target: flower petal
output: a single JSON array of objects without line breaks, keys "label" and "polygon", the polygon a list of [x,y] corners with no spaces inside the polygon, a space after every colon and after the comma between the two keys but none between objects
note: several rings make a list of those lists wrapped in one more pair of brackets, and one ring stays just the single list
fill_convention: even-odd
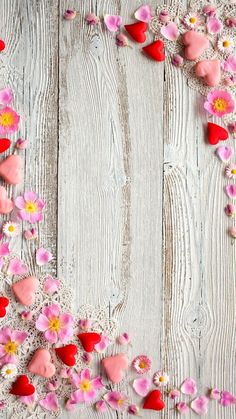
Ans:
[{"label": "flower petal", "polygon": [[143,378],[139,378],[135,379],[133,383],[133,387],[136,393],[141,396],[144,397],[148,394],[151,384],[151,380],[149,377],[145,377]]},{"label": "flower petal", "polygon": [[107,28],[110,32],[117,32],[120,27],[122,23],[122,17],[118,15],[108,15],[108,14],[104,16],[104,22]]},{"label": "flower petal", "polygon": [[24,194],[24,200],[28,202],[35,202],[37,200],[38,196],[36,193],[37,192],[31,191],[26,191]]},{"label": "flower petal", "polygon": [[197,385],[195,380],[191,378],[186,378],[188,379],[185,379],[181,386],[181,391],[183,394],[190,395],[195,395],[197,392]]},{"label": "flower petal", "polygon": [[209,401],[207,397],[203,396],[199,396],[191,402],[191,407],[194,412],[199,415],[203,415],[207,413],[208,409],[208,405]]},{"label": "flower petal", "polygon": [[37,320],[36,321],[35,325],[38,330],[43,332],[47,330],[48,329],[50,324],[49,320],[44,314],[40,314]]},{"label": "flower petal", "polygon": [[58,339],[57,333],[55,331],[51,330],[47,330],[46,332],[45,330],[44,336],[46,340],[50,343],[56,343]]}]

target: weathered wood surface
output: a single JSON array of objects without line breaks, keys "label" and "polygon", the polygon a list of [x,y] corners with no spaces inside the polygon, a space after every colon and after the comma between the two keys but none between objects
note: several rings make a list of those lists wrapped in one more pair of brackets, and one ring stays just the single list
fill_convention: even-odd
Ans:
[{"label": "weathered wood surface", "polygon": [[[88,28],[82,18],[72,22],[62,21],[62,15],[67,6],[78,9],[82,16],[90,10],[101,16],[107,13],[120,13],[126,22],[131,21],[132,12],[143,2],[136,0],[89,0],[85,1],[45,0],[1,0],[1,33],[9,47],[1,60],[1,84],[11,84],[16,93],[17,108],[24,117],[22,136],[26,136],[30,144],[26,154],[26,185],[36,189],[47,201],[46,219],[41,239],[46,247],[53,247],[57,253],[55,269],[76,291],[76,304],[103,304],[120,321],[122,330],[129,331],[134,341],[130,356],[145,352],[150,355],[156,369],[166,367],[176,384],[189,375],[197,378],[201,389],[212,385],[235,391],[235,250],[226,234],[227,222],[222,211],[225,201],[221,166],[203,140],[203,122],[199,95],[189,89],[181,73],[172,67],[168,60],[163,64],[155,64],[139,53],[139,47],[116,49],[112,35],[100,28]],[[212,403],[208,419],[234,419],[234,409],[225,410]],[[160,417],[167,418],[178,417],[174,410],[167,409]],[[99,416],[88,409],[81,417],[88,419]],[[156,418],[156,413],[146,412],[145,418]],[[108,418],[127,417],[110,412]],[[78,417],[78,414],[64,414],[63,418]]]}]

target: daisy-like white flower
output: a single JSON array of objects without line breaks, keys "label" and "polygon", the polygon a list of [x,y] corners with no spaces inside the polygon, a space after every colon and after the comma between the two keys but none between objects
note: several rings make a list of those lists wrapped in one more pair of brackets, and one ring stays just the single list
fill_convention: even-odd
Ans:
[{"label": "daisy-like white flower", "polygon": [[226,53],[230,53],[234,47],[234,43],[231,37],[225,37],[227,36],[219,38],[219,39],[217,43],[217,48],[222,52]]},{"label": "daisy-like white flower", "polygon": [[16,237],[20,232],[20,228],[19,224],[14,222],[9,221],[5,223],[4,222],[3,229],[3,233],[8,237]]},{"label": "daisy-like white flower", "polygon": [[159,387],[163,387],[167,385],[169,381],[169,377],[167,373],[164,371],[160,370],[155,373],[154,372],[153,378],[153,382],[155,386]]},{"label": "daisy-like white flower", "polygon": [[225,172],[225,176],[231,179],[236,178],[236,164],[234,163],[231,164],[227,166],[226,165]]},{"label": "daisy-like white flower", "polygon": [[13,379],[17,374],[17,366],[15,364],[9,363],[7,364],[6,364],[2,367],[1,372],[2,377],[9,380]]},{"label": "daisy-like white flower", "polygon": [[194,29],[200,25],[201,24],[201,20],[198,14],[194,12],[192,14],[191,12],[186,15],[185,15],[184,19],[184,23],[186,27],[190,29]]},{"label": "daisy-like white flower", "polygon": [[148,372],[150,370],[151,366],[151,360],[145,355],[138,355],[132,362],[132,366],[135,371],[139,374],[143,374]]}]

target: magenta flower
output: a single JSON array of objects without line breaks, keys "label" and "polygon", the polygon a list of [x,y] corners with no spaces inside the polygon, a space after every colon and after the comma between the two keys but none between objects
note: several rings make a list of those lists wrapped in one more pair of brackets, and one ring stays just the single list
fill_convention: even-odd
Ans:
[{"label": "magenta flower", "polygon": [[41,199],[38,198],[37,194],[33,191],[26,191],[23,196],[18,196],[15,200],[15,204],[19,211],[18,213],[21,219],[28,222],[33,223],[40,221],[44,220],[43,219],[42,211],[45,205],[45,202]]},{"label": "magenta flower", "polygon": [[70,395],[69,404],[87,403],[93,401],[97,395],[98,390],[104,388],[103,382],[101,377],[99,376],[92,378],[89,369],[85,369],[78,373],[72,373],[71,377],[71,381],[73,385],[78,389]]},{"label": "magenta flower", "polygon": [[228,406],[233,405],[231,404],[236,404],[236,396],[227,391],[223,391],[222,390],[220,399],[219,401],[220,405],[225,407]]},{"label": "magenta flower", "polygon": [[125,394],[118,391],[113,391],[106,393],[103,398],[105,398],[104,399],[112,409],[119,411],[124,411],[127,409],[128,405],[128,398]]},{"label": "magenta flower", "polygon": [[9,107],[6,107],[0,110],[0,135],[3,135],[16,132],[18,129],[20,118],[20,117],[13,109]]},{"label": "magenta flower", "polygon": [[234,111],[235,105],[234,101],[230,93],[226,91],[222,90],[217,90],[210,92],[207,97],[207,101],[204,104],[204,108],[211,114],[216,116],[221,117]]},{"label": "magenta flower", "polygon": [[11,329],[10,327],[5,327],[1,329],[0,330],[0,366],[10,363],[16,364],[17,362],[17,357],[18,347],[24,342],[28,335],[26,332]]},{"label": "magenta flower", "polygon": [[72,315],[68,313],[61,313],[61,310],[59,306],[55,304],[50,304],[52,305],[47,306],[42,309],[42,314],[40,314],[36,322],[36,327],[39,331],[44,332],[44,336],[46,340],[50,343],[55,343],[59,341],[63,343],[67,343],[73,335],[73,331],[74,319]]}]

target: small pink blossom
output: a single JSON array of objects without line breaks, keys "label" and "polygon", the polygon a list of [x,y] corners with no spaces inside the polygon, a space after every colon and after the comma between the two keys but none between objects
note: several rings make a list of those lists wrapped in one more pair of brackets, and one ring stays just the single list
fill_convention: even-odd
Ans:
[{"label": "small pink blossom", "polygon": [[88,25],[94,26],[98,24],[100,20],[98,16],[97,17],[94,13],[90,13],[86,15],[85,19]]},{"label": "small pink blossom", "polygon": [[194,412],[199,415],[203,415],[207,413],[208,409],[208,407],[209,399],[205,396],[199,396],[191,402],[191,407]]},{"label": "small pink blossom", "polygon": [[1,410],[5,409],[7,405],[6,404],[4,401],[0,400],[0,410]]},{"label": "small pink blossom", "polygon": [[136,393],[141,396],[144,397],[147,395],[150,389],[151,385],[151,380],[149,377],[146,377],[142,378],[138,378],[133,381],[133,387]]},{"label": "small pink blossom", "polygon": [[227,59],[223,61],[222,66],[223,70],[225,71],[232,72],[236,72],[236,56],[230,55]]},{"label": "small pink blossom", "polygon": [[118,15],[108,15],[108,14],[104,16],[104,22],[107,28],[110,32],[114,32],[118,31],[120,27],[122,24],[122,17]]},{"label": "small pink blossom", "polygon": [[209,395],[210,399],[215,400],[219,400],[221,396],[221,391],[216,388],[214,388],[210,390]]},{"label": "small pink blossom", "polygon": [[28,406],[31,406],[35,401],[36,403],[37,397],[37,395],[36,390],[32,395],[28,396],[23,396],[19,397],[19,400],[23,403]]},{"label": "small pink blossom", "polygon": [[24,264],[21,260],[17,258],[12,258],[14,259],[11,259],[8,266],[7,273],[9,275],[24,275],[28,273],[28,269],[27,265]]},{"label": "small pink blossom", "polygon": [[48,382],[47,381],[46,387],[47,385],[47,388],[50,392],[55,391],[60,387],[60,381],[57,379],[53,379],[55,380],[52,380]]},{"label": "small pink blossom", "polygon": [[95,409],[99,412],[102,412],[103,413],[107,411],[107,406],[104,400],[98,400],[95,405]]},{"label": "small pink blossom", "polygon": [[223,30],[223,25],[221,21],[218,17],[214,16],[208,19],[207,25],[207,29],[210,34],[214,34],[218,33]]},{"label": "small pink blossom", "polygon": [[17,131],[19,126],[20,118],[20,117],[13,109],[9,107],[4,107],[6,108],[0,109],[0,135],[3,135],[13,133]]},{"label": "small pink blossom", "polygon": [[225,25],[231,28],[235,28],[236,26],[236,17],[231,17],[227,18],[225,22],[227,24]]},{"label": "small pink blossom", "polygon": [[17,149],[21,150],[25,150],[27,147],[28,141],[24,139],[19,138],[16,143],[15,146]]},{"label": "small pink blossom", "polygon": [[228,129],[231,134],[235,134],[236,132],[236,121],[232,121],[234,122],[230,122],[227,127]]},{"label": "small pink blossom", "polygon": [[72,373],[72,369],[70,368],[62,368],[59,373],[59,377],[62,378],[67,379],[71,377]]},{"label": "small pink blossom", "polygon": [[26,332],[11,329],[11,328],[7,326],[0,329],[0,366],[10,363],[17,364],[17,357],[18,347],[22,344],[23,344],[26,339],[28,335]]},{"label": "small pink blossom", "polygon": [[53,392],[51,392],[47,394],[45,398],[44,398],[39,401],[39,405],[42,407],[46,410],[50,411],[54,411],[54,412],[58,410],[59,406],[57,395]]},{"label": "small pink blossom", "polygon": [[170,389],[169,395],[168,393],[170,399],[172,400],[176,400],[175,399],[180,397],[181,394],[179,390],[177,389],[172,389],[171,391]]},{"label": "small pink blossom", "polygon": [[50,343],[55,343],[59,341],[63,343],[67,343],[73,335],[73,330],[74,320],[73,316],[69,313],[61,313],[61,310],[59,306],[55,304],[50,305],[46,306],[42,309],[42,314],[40,314],[35,324],[36,327],[39,331],[44,332],[44,338]]},{"label": "small pink blossom", "polygon": [[70,399],[73,404],[76,403],[87,403],[93,401],[97,395],[97,392],[103,388],[104,388],[104,386],[101,378],[102,377],[98,376],[92,379],[90,371],[88,369],[84,369],[79,373],[72,373],[71,377],[71,381],[73,385],[77,388],[77,390],[71,394]]},{"label": "small pink blossom", "polygon": [[5,88],[1,90],[0,91],[0,105],[4,105],[4,106],[8,105],[12,102],[13,98],[13,93],[11,88]]},{"label": "small pink blossom", "polygon": [[188,414],[189,410],[189,408],[187,404],[184,402],[182,401],[176,404],[176,408],[179,413],[184,415]]},{"label": "small pink blossom", "polygon": [[81,357],[82,361],[86,364],[90,364],[91,363],[93,359],[93,355],[91,353],[85,352],[81,355]]},{"label": "small pink blossom", "polygon": [[116,45],[119,47],[124,47],[129,45],[127,36],[126,36],[122,33],[117,35],[116,36]]},{"label": "small pink blossom", "polygon": [[133,405],[129,405],[127,409],[128,414],[136,416],[139,416],[140,410],[140,409],[137,405],[131,404]]},{"label": "small pink blossom", "polygon": [[33,320],[32,319],[33,315],[32,311],[22,311],[20,314],[22,320],[27,321]]},{"label": "small pink blossom", "polygon": [[204,6],[202,10],[204,15],[205,15],[210,17],[215,16],[216,12],[216,7],[213,5],[209,5],[211,4]]},{"label": "small pink blossom", "polygon": [[148,372],[150,370],[151,366],[151,360],[145,355],[139,355],[141,356],[137,356],[132,362],[132,366],[135,371],[139,374],[143,374]]},{"label": "small pink blossom", "polygon": [[51,252],[47,250],[42,247],[36,251],[36,262],[38,266],[42,266],[50,262],[53,258],[52,254]]},{"label": "small pink blossom", "polygon": [[24,238],[27,240],[33,240],[37,239],[38,235],[37,230],[34,228],[32,228],[32,229],[24,231]]},{"label": "small pink blossom", "polygon": [[207,100],[204,104],[204,108],[211,114],[220,117],[233,112],[235,107],[234,101],[231,94],[227,91],[221,90],[214,90],[216,91],[211,91],[207,96]]},{"label": "small pink blossom", "polygon": [[229,228],[229,233],[232,238],[236,239],[236,227],[233,227]]},{"label": "small pink blossom", "polygon": [[75,10],[67,9],[64,13],[64,19],[67,20],[72,20],[76,17],[77,13]]},{"label": "small pink blossom", "polygon": [[181,392],[186,395],[195,395],[197,392],[197,386],[196,381],[192,378],[189,378],[185,379],[181,386]]},{"label": "small pink blossom", "polygon": [[130,335],[129,337],[128,333],[124,332],[126,333],[124,333],[117,338],[117,343],[119,343],[121,345],[126,345],[130,343]]},{"label": "small pink blossom", "polygon": [[169,22],[170,20],[170,16],[168,11],[166,10],[162,10],[159,15],[159,18],[160,22],[165,23]]},{"label": "small pink blossom", "polygon": [[183,64],[183,56],[182,58],[179,54],[176,54],[172,57],[172,61],[171,61],[173,65],[177,67],[181,67]]},{"label": "small pink blossom", "polygon": [[236,76],[231,75],[227,77],[223,80],[225,86],[235,86],[236,84]]},{"label": "small pink blossom", "polygon": [[18,209],[19,209],[18,214],[21,219],[25,221],[27,221],[31,223],[35,223],[43,220],[42,210],[43,210],[45,206],[45,202],[42,199],[38,198],[38,196],[35,192],[31,191],[26,191],[23,196],[18,196],[15,200],[15,204]]},{"label": "small pink blossom", "polygon": [[112,391],[110,392],[109,392],[104,395],[104,399],[112,409],[119,411],[124,411],[127,409],[128,405],[128,399],[127,395],[121,392],[117,391]]},{"label": "small pink blossom", "polygon": [[148,23],[152,20],[153,15],[151,9],[152,8],[148,5],[143,5],[137,10],[136,11],[134,15],[136,19],[143,22]]},{"label": "small pink blossom", "polygon": [[0,244],[0,257],[8,256],[10,253],[9,247],[9,243],[5,243],[7,242]]},{"label": "small pink blossom", "polygon": [[43,287],[43,291],[47,294],[52,295],[56,292],[57,292],[60,287],[60,281],[50,276],[48,276],[45,280]]},{"label": "small pink blossom", "polygon": [[95,349],[98,353],[102,353],[106,350],[109,345],[110,342],[108,337],[103,335],[101,335],[101,339],[99,343],[95,344],[94,349],[95,347]]},{"label": "small pink blossom", "polygon": [[229,217],[234,217],[235,215],[236,209],[235,205],[231,204],[227,204],[224,210],[226,215]]},{"label": "small pink blossom", "polygon": [[80,319],[79,321],[79,325],[80,329],[85,331],[89,330],[92,326],[92,321],[89,319]]},{"label": "small pink blossom", "polygon": [[231,393],[227,391],[223,391],[222,390],[220,399],[219,401],[220,405],[225,407],[227,406],[231,406],[232,404],[236,404],[236,396],[235,396]]}]

